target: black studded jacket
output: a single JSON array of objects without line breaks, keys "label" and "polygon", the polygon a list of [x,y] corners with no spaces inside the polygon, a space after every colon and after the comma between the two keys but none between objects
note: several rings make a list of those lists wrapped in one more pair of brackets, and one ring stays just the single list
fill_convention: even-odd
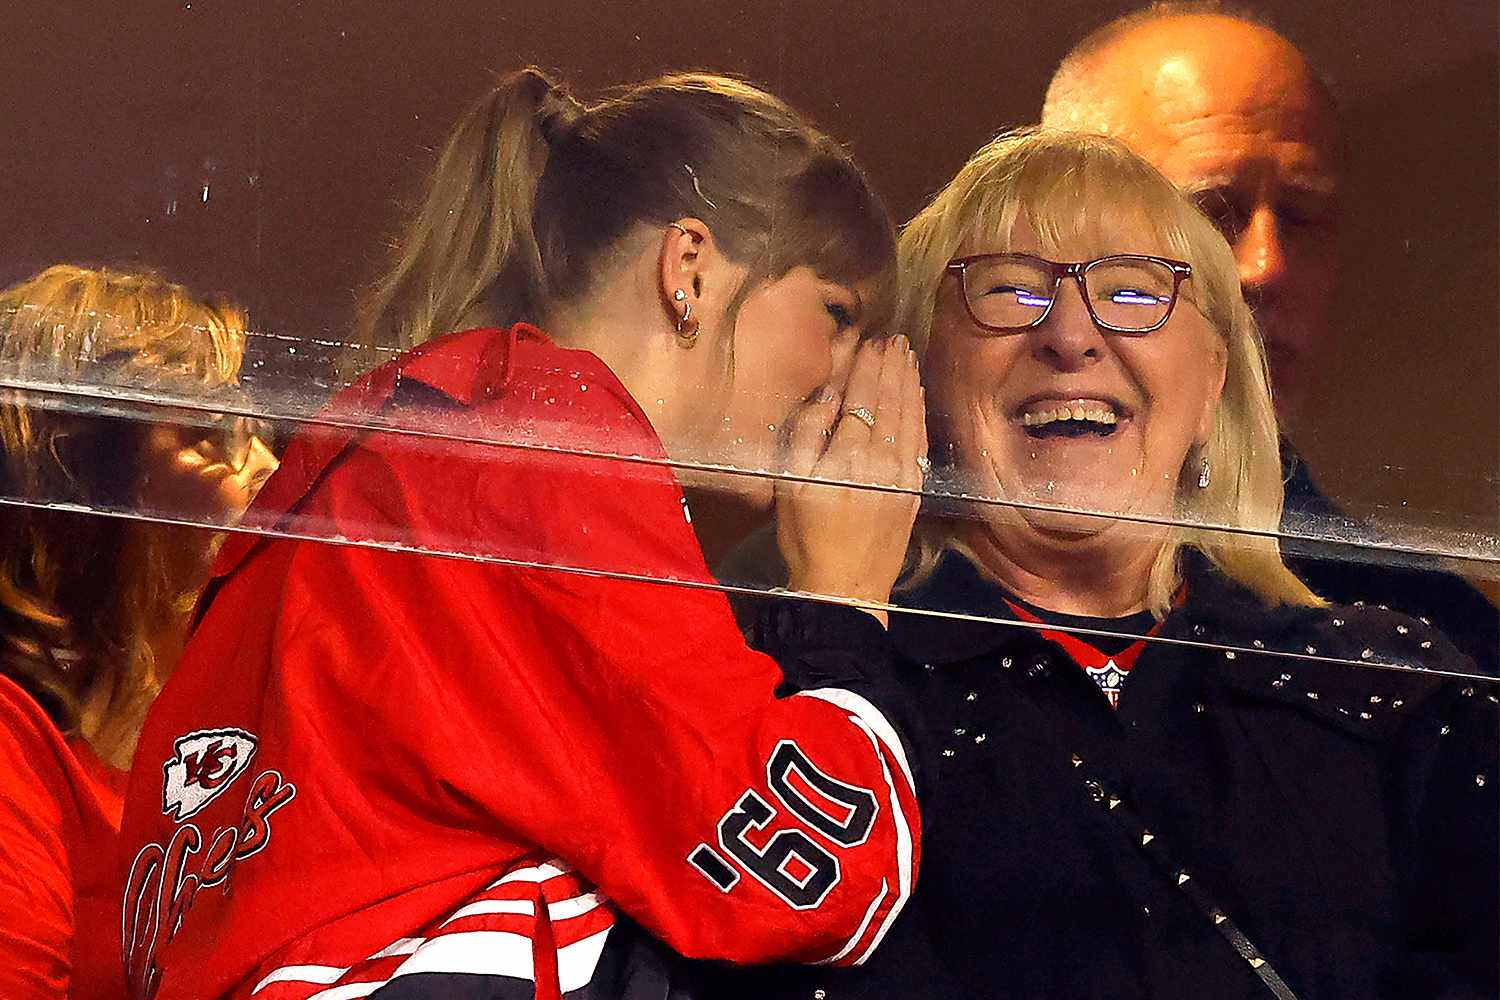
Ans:
[{"label": "black studded jacket", "polygon": [[[782,969],[711,976],[703,996],[845,1000],[852,998],[1286,998],[1325,1000],[1495,997],[1500,976],[1500,800],[1500,709],[1494,684],[1442,675],[1474,672],[1472,664],[1424,622],[1374,607],[1272,609],[1193,558],[1187,596],[1134,666],[1117,710],[1059,648],[1029,629],[914,615],[895,615],[891,632],[905,659],[908,689],[935,734],[927,751],[922,874],[910,908],[865,967],[846,971]],[[966,562],[951,555],[910,602],[913,606],[1004,614],[999,591]],[[1415,671],[1378,670],[1378,663],[1415,667]]]}]

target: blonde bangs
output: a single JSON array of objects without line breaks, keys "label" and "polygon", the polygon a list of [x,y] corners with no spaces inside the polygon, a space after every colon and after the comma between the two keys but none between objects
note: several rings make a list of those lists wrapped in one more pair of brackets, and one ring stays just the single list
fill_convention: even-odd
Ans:
[{"label": "blonde bangs", "polygon": [[[1008,252],[1015,225],[1023,216],[1037,233],[1043,255],[1058,259],[1088,259],[1114,252],[1140,252],[1182,258],[1191,250],[1179,218],[1181,201],[1171,189],[1163,191],[1159,175],[1147,174],[1110,155],[1116,151],[1086,141],[1077,145],[1033,145],[1021,148],[1014,168],[977,189],[975,224],[963,253]],[[1121,246],[1123,233],[1146,233],[1147,244]]]}]

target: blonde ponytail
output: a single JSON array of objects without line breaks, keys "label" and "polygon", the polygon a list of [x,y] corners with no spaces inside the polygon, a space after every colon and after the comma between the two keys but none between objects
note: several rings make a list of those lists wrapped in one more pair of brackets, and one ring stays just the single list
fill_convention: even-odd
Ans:
[{"label": "blonde ponytail", "polygon": [[441,152],[419,207],[398,246],[396,264],[374,285],[357,320],[358,370],[383,360],[381,349],[404,350],[457,327],[463,315],[483,302],[505,323],[534,315],[545,296],[545,282],[533,221],[536,188],[549,156],[547,133],[563,128],[583,110],[536,68],[512,73],[461,117]]}]

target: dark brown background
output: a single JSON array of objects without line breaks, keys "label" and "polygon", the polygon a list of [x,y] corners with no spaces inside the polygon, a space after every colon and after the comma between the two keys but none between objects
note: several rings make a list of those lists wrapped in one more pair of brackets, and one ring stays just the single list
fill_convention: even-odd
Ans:
[{"label": "dark brown background", "polygon": [[[504,0],[303,3],[286,0],[24,3],[8,0],[6,66],[0,80],[5,140],[0,156],[0,281],[9,282],[55,260],[138,260],[248,303],[260,327],[281,334],[343,336],[353,296],[394,225],[394,200],[409,193],[458,109],[485,88],[488,73],[536,60],[584,89],[692,66],[744,73],[783,95],[851,144],[903,219],[995,130],[1035,118],[1050,68],[1079,34],[1131,5],[1116,2],[992,0],[740,3],[709,0],[527,4]],[[1353,157],[1344,236],[1347,352],[1297,439],[1328,489],[1356,509],[1403,521],[1497,534],[1496,481],[1500,458],[1500,311],[1497,8],[1493,0],[1341,2],[1270,0],[1261,7],[1330,77],[1344,106]]]}]

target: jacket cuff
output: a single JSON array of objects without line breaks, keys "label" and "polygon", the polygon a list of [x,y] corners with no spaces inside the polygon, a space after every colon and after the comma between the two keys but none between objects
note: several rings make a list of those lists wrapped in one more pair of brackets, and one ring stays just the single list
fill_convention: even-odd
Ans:
[{"label": "jacket cuff", "polygon": [[856,608],[804,599],[780,598],[763,601],[747,628],[748,644],[780,661],[788,681],[800,689],[821,686],[824,682],[881,680],[895,669],[895,651],[886,629],[871,615]]}]

